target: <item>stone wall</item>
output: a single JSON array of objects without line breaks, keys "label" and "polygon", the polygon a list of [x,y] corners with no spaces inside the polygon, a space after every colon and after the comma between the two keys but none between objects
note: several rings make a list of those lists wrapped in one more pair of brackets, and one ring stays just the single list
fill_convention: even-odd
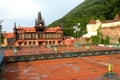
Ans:
[{"label": "stone wall", "polygon": [[118,26],[114,27],[116,26],[113,27],[101,28],[100,32],[102,33],[102,37],[104,38],[108,35],[110,39],[110,43],[118,43],[118,39],[120,36],[120,26]]}]

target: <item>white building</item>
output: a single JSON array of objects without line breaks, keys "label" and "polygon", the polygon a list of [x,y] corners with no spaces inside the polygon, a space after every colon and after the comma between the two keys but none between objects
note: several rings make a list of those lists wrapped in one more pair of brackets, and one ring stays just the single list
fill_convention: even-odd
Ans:
[{"label": "white building", "polygon": [[97,20],[91,19],[87,25],[87,31],[88,33],[82,36],[85,37],[89,37],[97,35],[97,31],[101,24],[100,20]]},{"label": "white building", "polygon": [[116,14],[115,18],[112,20],[107,20],[102,22],[99,20],[97,20],[91,19],[87,25],[87,31],[88,33],[82,36],[84,37],[88,37],[89,39],[89,37],[97,35],[97,31],[101,25],[101,28],[112,27],[120,26],[120,18],[118,14]]}]

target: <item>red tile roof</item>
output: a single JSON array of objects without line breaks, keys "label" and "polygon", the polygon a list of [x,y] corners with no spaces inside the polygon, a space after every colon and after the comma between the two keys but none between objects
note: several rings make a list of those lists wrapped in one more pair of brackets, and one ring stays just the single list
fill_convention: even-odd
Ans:
[{"label": "red tile roof", "polygon": [[24,27],[18,26],[17,30],[18,29],[24,30],[24,32],[36,32],[36,29],[33,27]]},{"label": "red tile roof", "polygon": [[5,33],[4,37],[7,38],[15,38],[14,33]]},{"label": "red tile roof", "polygon": [[61,29],[59,26],[58,27],[50,28],[46,28],[45,32],[55,32],[60,29]]},{"label": "red tile roof", "polygon": [[[33,27],[24,27],[18,26],[17,30],[18,29],[24,30],[24,32],[36,32],[36,29]],[[62,28],[58,26],[56,27],[52,28],[54,27],[47,28],[46,27],[45,32],[56,32],[56,31],[61,29]]]},{"label": "red tile roof", "polygon": [[75,40],[73,39],[66,39],[62,42],[69,43],[74,43]]},{"label": "red tile roof", "polygon": [[25,27],[22,29],[26,32],[36,32],[36,29],[33,27]]},{"label": "red tile roof", "polygon": [[92,19],[91,19],[88,24],[96,24],[96,20]]},{"label": "red tile roof", "polygon": [[57,29],[61,29],[61,27],[59,26],[54,27]]},{"label": "red tile roof", "polygon": [[117,13],[113,20],[109,20],[103,21],[103,23],[107,23],[120,21],[120,18],[118,14]]},{"label": "red tile roof", "polygon": [[116,17],[115,15],[114,20],[120,20],[120,18],[118,14],[116,14]]}]

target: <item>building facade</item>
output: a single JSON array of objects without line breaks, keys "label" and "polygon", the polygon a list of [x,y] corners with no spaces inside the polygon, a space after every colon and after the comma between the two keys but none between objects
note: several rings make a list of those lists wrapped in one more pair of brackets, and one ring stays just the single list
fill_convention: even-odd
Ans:
[{"label": "building facade", "polygon": [[33,27],[23,27],[19,25],[17,28],[16,23],[14,23],[14,33],[15,39],[14,46],[34,46],[49,45],[53,46],[56,45],[60,45],[64,43],[62,43],[63,39],[63,31],[60,26],[57,26],[53,28],[51,27],[47,28],[49,27],[45,27],[45,24],[43,20],[42,19],[41,12],[39,12],[38,15],[37,19],[35,21],[35,26]]},{"label": "building facade", "polygon": [[85,37],[90,38],[92,36],[96,36],[97,35],[97,31],[99,28],[101,24],[100,20],[97,20],[91,19],[87,25],[87,31],[88,33],[82,36]]},{"label": "building facade", "polygon": [[120,18],[118,14],[117,13],[113,20],[109,20],[103,21],[91,19],[87,25],[87,29],[88,33],[84,35],[83,36],[83,37],[87,37],[90,38],[92,36],[96,36],[97,34],[97,30],[99,29],[102,34],[101,38],[102,37],[104,40],[106,36],[109,36],[110,40],[110,43],[114,43],[112,44],[117,43],[118,43],[118,39],[120,36],[120,31],[119,33],[120,29]]}]

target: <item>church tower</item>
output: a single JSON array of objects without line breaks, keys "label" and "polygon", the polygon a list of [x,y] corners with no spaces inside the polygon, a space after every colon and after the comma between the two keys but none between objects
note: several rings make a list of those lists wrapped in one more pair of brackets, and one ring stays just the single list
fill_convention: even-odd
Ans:
[{"label": "church tower", "polygon": [[45,29],[45,25],[43,20],[42,19],[41,12],[38,12],[38,16],[36,20],[35,21],[35,27],[37,32],[42,31]]},{"label": "church tower", "polygon": [[16,22],[14,22],[14,29],[13,27],[15,38],[16,36],[15,40],[17,40],[17,31]]},{"label": "church tower", "polygon": [[120,18],[118,14],[116,14],[116,17],[115,15],[114,20],[120,20]]}]

